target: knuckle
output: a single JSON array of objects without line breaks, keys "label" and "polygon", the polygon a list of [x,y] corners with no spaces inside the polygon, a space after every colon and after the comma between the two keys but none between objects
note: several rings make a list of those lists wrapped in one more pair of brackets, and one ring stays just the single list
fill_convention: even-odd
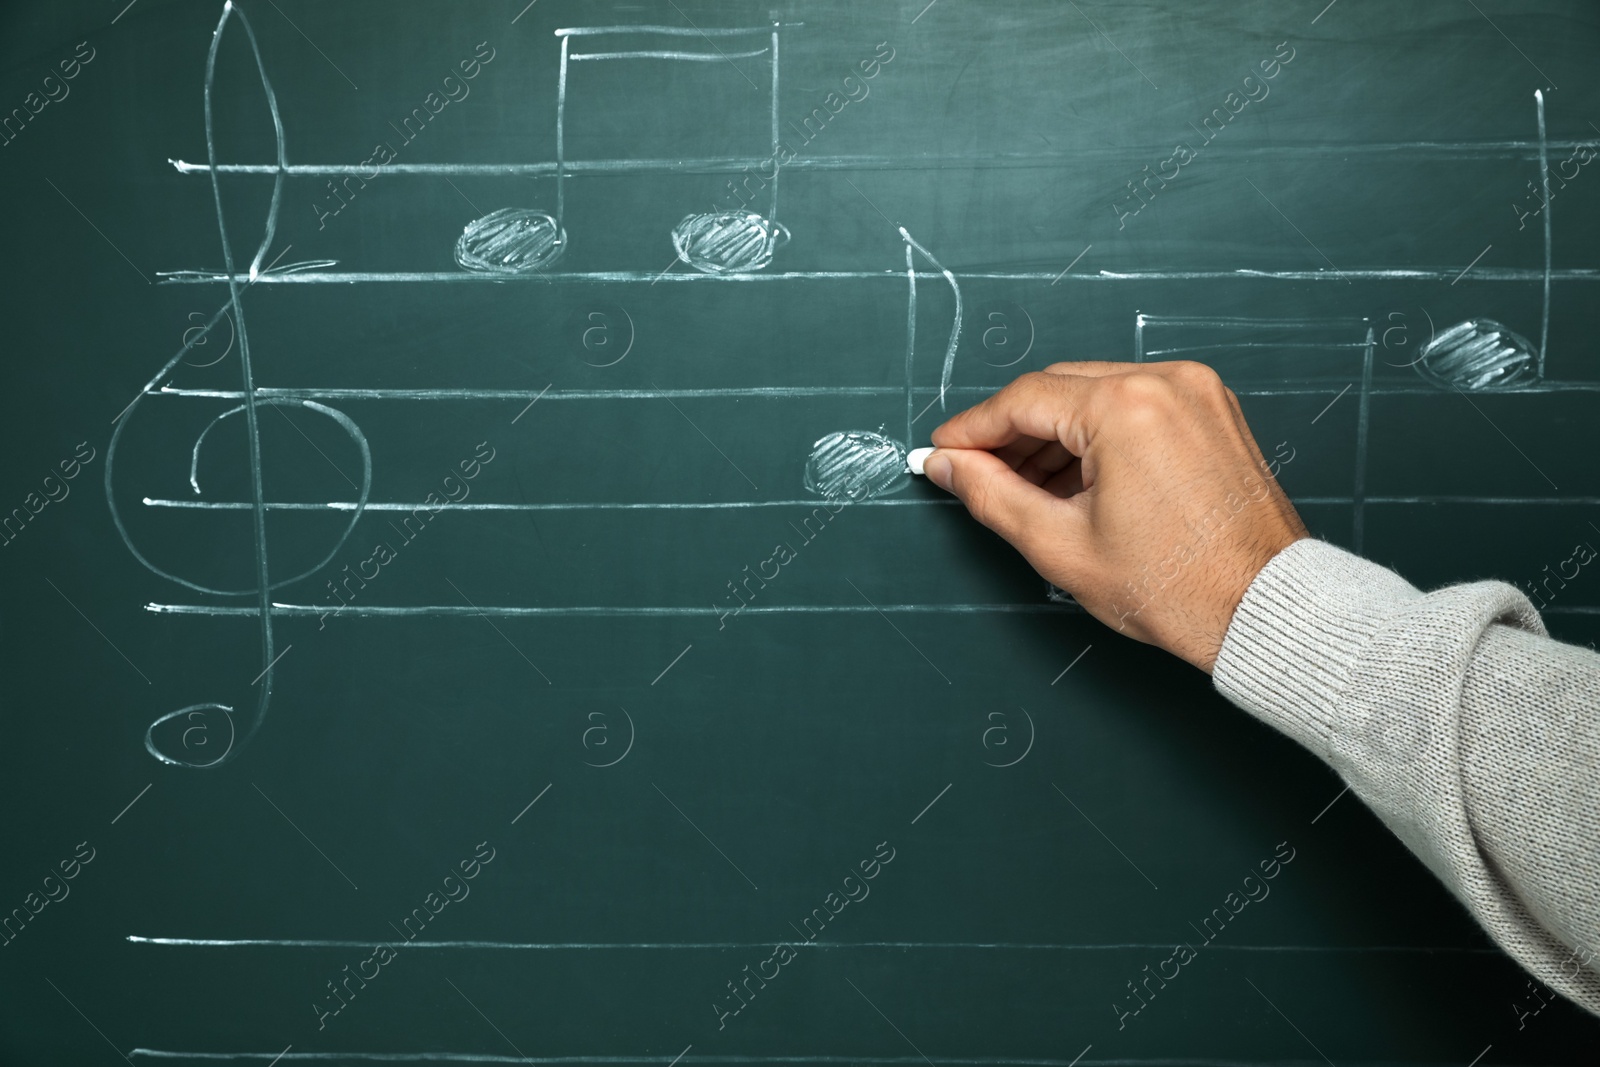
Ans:
[{"label": "knuckle", "polygon": [[1126,411],[1163,411],[1172,405],[1176,397],[1176,390],[1169,380],[1158,373],[1142,370],[1120,376],[1107,383],[1118,407]]},{"label": "knuckle", "polygon": [[1231,418],[1236,414],[1243,415],[1235,393],[1228,387],[1215,369],[1206,364],[1195,361],[1175,361],[1165,367],[1165,375],[1174,386],[1179,402],[1190,408],[1208,412],[1215,416]]},{"label": "knuckle", "polygon": [[1169,372],[1179,384],[1187,388],[1202,392],[1220,395],[1226,388],[1217,372],[1209,365],[1196,361],[1174,361]]},{"label": "knuckle", "polygon": [[1178,391],[1171,381],[1156,372],[1141,371],[1122,376],[1107,383],[1110,414],[1123,429],[1138,435],[1157,430],[1170,422],[1179,404]]}]

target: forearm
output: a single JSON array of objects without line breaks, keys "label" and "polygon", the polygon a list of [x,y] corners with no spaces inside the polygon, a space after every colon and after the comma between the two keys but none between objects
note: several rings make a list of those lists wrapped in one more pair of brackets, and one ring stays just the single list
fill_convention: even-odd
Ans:
[{"label": "forearm", "polygon": [[1600,780],[1600,654],[1550,640],[1525,596],[1504,583],[1474,583],[1422,594],[1391,571],[1309,538],[1284,549],[1256,578],[1237,609],[1214,668],[1215,685],[1228,699],[1294,737],[1336,768],[1352,788],[1443,881],[1505,949],[1545,983],[1600,1014]]}]

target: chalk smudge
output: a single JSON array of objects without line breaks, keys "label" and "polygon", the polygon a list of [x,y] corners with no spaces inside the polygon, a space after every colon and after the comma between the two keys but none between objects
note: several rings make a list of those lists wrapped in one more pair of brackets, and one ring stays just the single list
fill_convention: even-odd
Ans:
[{"label": "chalk smudge", "polygon": [[877,432],[845,431],[828,434],[815,443],[805,468],[804,483],[808,490],[828,498],[842,497],[855,502],[898,490],[907,483],[906,451],[899,443]]},{"label": "chalk smudge", "polygon": [[556,219],[544,212],[526,208],[502,208],[468,224],[455,245],[455,260],[468,271],[519,274],[539,270],[556,261],[566,249],[566,234]]},{"label": "chalk smudge", "polygon": [[733,273],[759,270],[769,265],[776,251],[789,241],[789,233],[786,227],[752,212],[727,211],[693,215],[684,218],[672,231],[672,240],[680,260],[705,273]]},{"label": "chalk smudge", "polygon": [[1424,347],[1417,365],[1418,372],[1435,385],[1469,391],[1491,389],[1518,383],[1531,373],[1535,358],[1534,349],[1528,340],[1492,320],[1474,319],[1461,322],[1438,335]]}]

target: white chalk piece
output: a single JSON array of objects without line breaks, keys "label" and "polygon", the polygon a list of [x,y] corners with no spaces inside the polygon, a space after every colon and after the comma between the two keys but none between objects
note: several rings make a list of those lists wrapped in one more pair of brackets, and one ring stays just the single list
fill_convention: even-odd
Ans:
[{"label": "white chalk piece", "polygon": [[907,456],[907,464],[911,473],[919,476],[924,474],[924,463],[928,456],[936,449],[932,447],[923,447],[910,450]]}]

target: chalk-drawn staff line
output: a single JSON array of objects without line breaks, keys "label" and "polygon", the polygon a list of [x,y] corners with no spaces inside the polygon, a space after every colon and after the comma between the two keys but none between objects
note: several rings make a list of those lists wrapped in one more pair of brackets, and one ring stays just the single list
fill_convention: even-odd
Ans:
[{"label": "chalk-drawn staff line", "polygon": [[[1170,943],[1114,942],[1110,943],[868,940],[862,941],[796,941],[793,947],[821,952],[868,950],[972,951],[977,952],[1127,952],[1170,949]],[[485,940],[417,940],[395,945],[398,950],[501,951],[538,952],[588,951],[721,951],[758,949],[771,946],[771,942],[710,941],[706,942],[520,942]],[[1494,947],[1412,945],[1375,945],[1217,944],[1209,950],[1219,952],[1262,953],[1475,955],[1499,956],[1504,954]],[[298,939],[244,938],[238,939],[159,937],[129,934],[123,937],[129,943],[169,948],[202,948],[333,949],[370,947],[371,939]]]},{"label": "chalk-drawn staff line", "polygon": [[524,1062],[532,1062],[527,1056],[469,997],[449,978],[445,976],[445,980],[476,1013],[480,1015],[489,1026],[521,1057]]},{"label": "chalk-drawn staff line", "polygon": [[569,55],[569,61],[599,61],[645,59],[657,59],[706,62],[715,62],[726,59],[761,57],[769,54],[770,49],[763,48],[751,51],[717,54],[686,52],[654,51],[637,51],[598,53],[573,53]]},{"label": "chalk-drawn staff line", "polygon": [[[706,174],[739,173],[768,162],[767,157],[714,157],[615,159],[482,163],[396,162],[384,165],[384,175],[540,177],[556,175],[559,166],[568,177],[589,174]],[[932,156],[821,155],[798,157],[783,164],[783,170],[807,171],[948,170],[1046,169],[1060,171],[1166,150],[1160,146],[1107,149],[1087,146],[1070,154],[952,154]],[[1410,157],[1418,161],[1507,160],[1536,161],[1541,153],[1539,140],[1444,143],[1334,143],[1216,146],[1211,152],[1245,161],[1289,161],[1353,156]],[[280,169],[270,164],[231,163],[207,164],[169,158],[168,162],[179,174],[276,175]],[[370,169],[359,163],[302,163],[287,165],[282,172],[293,178],[361,174]],[[1593,144],[1593,140],[1552,139],[1545,143],[1546,150],[1571,152]]]},{"label": "chalk-drawn staff line", "polygon": [[1299,349],[1325,350],[1348,349],[1364,349],[1367,343],[1363,342],[1223,342],[1208,344],[1179,346],[1165,349],[1152,349],[1145,352],[1146,357],[1183,355],[1192,359],[1192,352],[1224,352],[1249,349],[1286,350]]},{"label": "chalk-drawn staff line", "polygon": [[[847,577],[846,582],[860,595],[870,611],[876,614],[892,627],[899,636],[922,657],[949,686],[954,684],[930,657],[890,620],[884,609],[872,601]],[[780,607],[771,610],[784,610]]]},{"label": "chalk-drawn staff line", "polygon": [[1454,392],[1469,404],[1507,442],[1552,488],[1559,491],[1559,487],[1505,432],[1487,413],[1464,392],[1455,387]]},{"label": "chalk-drawn staff line", "polygon": [[[267,501],[268,512],[394,512],[408,514],[424,507],[442,512],[603,512],[718,512],[766,507],[816,507],[816,499],[788,499],[781,501],[503,501],[445,502],[436,507],[420,502],[386,501],[364,504],[357,501]],[[1366,496],[1363,500],[1368,507],[1438,507],[1442,506],[1503,507],[1600,507],[1600,496]],[[174,501],[170,499],[143,498],[147,507],[188,510],[219,510],[239,513],[254,506],[247,501]],[[856,502],[857,507],[959,507],[960,500],[940,498],[871,498]],[[1355,505],[1356,496],[1293,496],[1294,505],[1344,507]]]},{"label": "chalk-drawn staff line", "polygon": [[1085,246],[1085,247],[1051,282],[1052,286],[1070,271],[1088,252],[1093,246],[1092,242]]},{"label": "chalk-drawn staff line", "polygon": [[[458,271],[320,272],[277,273],[258,277],[264,286],[369,283],[403,284],[420,283],[466,284],[547,283],[566,282],[576,284],[721,282],[731,284],[789,281],[905,281],[903,269],[887,270],[797,271],[770,273],[748,272],[662,274],[648,271],[534,272],[517,274]],[[956,275],[961,281],[1028,281],[1090,283],[1173,281],[1268,281],[1301,282],[1394,281],[1423,282],[1449,281],[1461,275],[1459,268],[1405,267],[1332,270],[1269,270],[1249,268],[1226,270],[1172,270],[1075,272],[1064,277],[1045,271],[987,271],[961,272]],[[1464,282],[1542,283],[1547,273],[1541,268],[1477,268]],[[159,285],[199,285],[249,281],[249,276],[187,271],[181,274],[158,271]],[[1563,268],[1550,271],[1551,282],[1600,282],[1600,268]],[[944,272],[918,272],[917,280],[945,278]]]},{"label": "chalk-drawn staff line", "polygon": [[575,37],[617,35],[648,35],[715,38],[728,38],[741,36],[762,35],[769,33],[773,26],[792,27],[804,26],[805,22],[775,22],[767,25],[744,27],[715,27],[707,28],[670,26],[651,24],[573,27],[559,28],[553,31],[553,35],[559,37]]},{"label": "chalk-drawn staff line", "polygon": [[[697,1056],[599,1055],[577,1054],[526,1058],[502,1054],[450,1052],[366,1052],[314,1052],[284,1054],[284,1062],[351,1061],[401,1063],[425,1063],[621,1065],[672,1067],[678,1063],[716,1065],[768,1064],[877,1065],[884,1067],[923,1067],[925,1061],[917,1056],[823,1055],[701,1055]],[[938,1056],[938,1064],[956,1067],[1077,1067],[1083,1053],[1072,1059]],[[275,1054],[270,1051],[193,1051],[136,1048],[129,1054],[142,1058],[216,1061],[221,1060],[271,1060]],[[1172,1067],[1175,1061],[1170,1058],[1119,1058],[1108,1061],[1086,1061],[1125,1067]],[[1204,1067],[1259,1067],[1260,1061],[1189,1059],[1180,1062]]]},{"label": "chalk-drawn staff line", "polygon": [[1333,1063],[1290,1018],[1246,976],[1245,980],[1278,1015],[1306,1041],[1330,1067],[1334,1067]]},{"label": "chalk-drawn staff line", "polygon": [[[904,391],[901,386],[772,386],[664,389],[570,389],[549,391],[551,401],[602,401],[670,399],[786,399],[896,396]],[[541,398],[548,394],[524,389],[276,387],[258,386],[256,396],[269,400],[340,400],[404,401],[515,400]],[[1336,374],[1325,377],[1304,376],[1303,383],[1254,387],[1238,382],[1234,390],[1240,397],[1325,396],[1329,383],[1341,380]],[[1485,395],[1510,396],[1600,392],[1600,381],[1529,381],[1485,391]],[[1373,396],[1443,395],[1436,385],[1408,380],[1373,386]],[[150,397],[201,397],[238,400],[243,395],[236,390],[183,388],[166,386],[148,392]],[[951,386],[947,393],[986,396],[994,391],[994,386]],[[917,387],[915,393],[931,393],[936,401],[940,390],[932,387]]]},{"label": "chalk-drawn staff line", "polygon": [[540,399],[545,395],[554,384],[552,382],[530,399],[527,405],[522,408],[517,415],[511,421],[512,426]]},{"label": "chalk-drawn staff line", "polygon": [[1492,243],[1488,245],[1462,269],[1450,283],[1453,286],[1468,274],[1472,269],[1492,248]]},{"label": "chalk-drawn staff line", "polygon": [[1335,273],[1342,276],[1344,272],[1339,269],[1332,261],[1269,197],[1250,179],[1246,176],[1245,180],[1272,209],[1277,214],[1324,260]]},{"label": "chalk-drawn staff line", "polygon": [[[392,502],[365,504],[364,510],[372,512],[411,512],[425,507],[432,511],[501,512],[657,510],[719,510],[776,507],[816,508],[820,503],[817,498],[779,500],[703,502],[699,501],[667,502],[484,502],[427,504],[423,502],[412,504]],[[144,504],[151,507],[196,510],[246,510],[254,505],[243,501],[201,501],[145,498]],[[356,501],[330,501],[326,502],[267,502],[268,511],[347,511],[356,509]],[[960,501],[943,498],[872,498],[855,502],[855,506],[956,506]]]},{"label": "chalk-drawn staff line", "polygon": [[[533,617],[574,617],[625,618],[718,617],[723,611],[716,607],[681,606],[599,605],[540,606],[452,605],[351,605],[343,610],[348,616],[373,618],[422,616],[476,618],[485,615],[500,618]],[[940,613],[949,614],[1038,613],[1042,614],[1082,612],[1076,605],[1046,602],[1028,603],[869,604],[814,604],[746,606],[744,615],[821,614],[887,614]],[[148,603],[145,609],[153,614],[253,618],[261,613],[258,607],[239,605]],[[274,617],[320,616],[327,607],[275,602],[269,609]]]},{"label": "chalk-drawn staff line", "polygon": [[850,979],[846,976],[845,980],[874,1010],[910,1046],[929,1067],[935,1067],[933,1062],[873,1001]]},{"label": "chalk-drawn staff line", "polygon": [[553,685],[551,679],[498,627],[488,615],[481,613],[477,606],[447,575],[444,579],[467,603],[475,614],[481,614],[484,619],[506,643],[546,681],[547,685]]},{"label": "chalk-drawn staff line", "polygon": [[[646,618],[717,617],[723,613],[718,607],[574,605],[562,606],[481,606],[474,608],[455,605],[351,605],[343,613],[355,617],[470,617],[491,616],[499,618],[536,617]],[[865,605],[843,604],[807,604],[747,606],[742,614],[755,615],[820,614],[941,614],[964,615],[1007,614],[1082,614],[1084,609],[1076,604],[1044,601],[1009,603],[908,603]],[[150,602],[144,608],[152,614],[258,618],[261,609],[251,606],[163,603]],[[319,617],[327,611],[326,606],[274,602],[269,609],[272,617]],[[1600,605],[1551,605],[1543,609],[1543,614],[1600,615]]]}]

